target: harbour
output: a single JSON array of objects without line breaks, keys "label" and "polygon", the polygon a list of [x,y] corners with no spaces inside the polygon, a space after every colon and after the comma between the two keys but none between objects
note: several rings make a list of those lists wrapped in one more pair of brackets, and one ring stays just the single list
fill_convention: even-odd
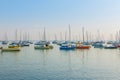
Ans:
[{"label": "harbour", "polygon": [[119,77],[120,71],[120,0],[0,0],[0,80],[120,80],[120,75]]}]

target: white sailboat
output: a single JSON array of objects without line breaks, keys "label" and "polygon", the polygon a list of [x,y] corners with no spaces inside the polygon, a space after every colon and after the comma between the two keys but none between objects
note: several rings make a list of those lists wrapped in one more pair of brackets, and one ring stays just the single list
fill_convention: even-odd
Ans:
[{"label": "white sailboat", "polygon": [[53,47],[47,40],[46,42],[46,37],[45,26],[44,28],[44,39],[43,37],[44,40],[39,42],[38,44],[33,47],[36,49],[53,49]]}]

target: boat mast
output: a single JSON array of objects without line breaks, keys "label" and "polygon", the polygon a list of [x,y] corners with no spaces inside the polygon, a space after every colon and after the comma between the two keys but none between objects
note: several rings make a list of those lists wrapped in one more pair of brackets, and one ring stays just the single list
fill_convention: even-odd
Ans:
[{"label": "boat mast", "polygon": [[28,40],[26,41],[30,41],[30,36],[28,31],[28,35],[26,36],[28,36]]},{"label": "boat mast", "polygon": [[40,39],[40,31],[39,33],[39,41]]},{"label": "boat mast", "polygon": [[45,28],[44,26],[44,41],[46,41],[46,37]]},{"label": "boat mast", "polygon": [[8,41],[7,32],[5,34],[5,41]]},{"label": "boat mast", "polygon": [[57,37],[55,33],[55,40],[57,40]]},{"label": "boat mast", "polygon": [[69,43],[71,40],[71,35],[70,24],[69,25]]},{"label": "boat mast", "polygon": [[89,42],[90,40],[90,44],[92,41],[91,36],[91,31],[89,35],[90,39]]},{"label": "boat mast", "polygon": [[66,36],[67,38],[67,32],[65,30],[65,41],[67,41]]},{"label": "boat mast", "polygon": [[84,42],[84,27],[82,28],[83,38],[83,44]]},{"label": "boat mast", "polygon": [[98,29],[97,33],[98,31],[98,41],[102,41],[100,39],[100,31]]},{"label": "boat mast", "polygon": [[120,44],[120,31],[119,29],[118,36],[118,41]]},{"label": "boat mast", "polygon": [[20,31],[20,43],[21,41],[21,29]]},{"label": "boat mast", "polygon": [[28,40],[27,33],[26,31],[25,33],[25,41],[27,41]]},{"label": "boat mast", "polygon": [[86,31],[87,42],[88,44],[88,32]]},{"label": "boat mast", "polygon": [[60,32],[60,41],[62,41],[62,32]]},{"label": "boat mast", "polygon": [[17,30],[16,28],[15,35],[15,41],[17,41]]},{"label": "boat mast", "polygon": [[111,32],[110,37],[110,41],[113,41],[113,36]]}]

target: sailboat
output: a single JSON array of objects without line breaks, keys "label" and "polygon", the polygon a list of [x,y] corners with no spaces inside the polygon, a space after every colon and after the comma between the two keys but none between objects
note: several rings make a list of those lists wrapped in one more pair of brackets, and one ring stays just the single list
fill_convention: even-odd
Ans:
[{"label": "sailboat", "polygon": [[7,33],[5,33],[5,40],[2,41],[3,46],[4,45],[7,45],[8,44],[8,40]]},{"label": "sailboat", "polygon": [[55,36],[55,40],[51,43],[55,44],[59,43],[58,42],[56,35]]},{"label": "sailboat", "polygon": [[97,32],[98,34],[96,38],[98,38],[96,39],[98,40],[91,45],[95,48],[104,48],[104,45],[105,41],[104,43],[102,39],[101,41],[101,38],[99,30]]},{"label": "sailboat", "polygon": [[97,41],[99,42],[95,42],[91,45],[95,48],[103,48],[104,46],[104,42],[102,41]]},{"label": "sailboat", "polygon": [[115,44],[119,49],[120,47],[120,29],[118,33],[117,31],[116,37],[116,41]]},{"label": "sailboat", "polygon": [[51,42],[46,41],[46,37],[45,26],[44,29],[44,40],[42,41],[40,41],[36,44],[35,44],[34,48],[37,49],[53,49],[53,46],[49,43]]},{"label": "sailboat", "polygon": [[83,36],[83,40],[82,45],[79,41],[76,45],[76,49],[88,49],[92,47],[89,45],[84,44],[84,27],[82,28]]},{"label": "sailboat", "polygon": [[12,43],[7,46],[9,47],[2,47],[1,49],[2,53],[4,51],[20,51],[21,50],[19,46],[16,42],[12,42]]},{"label": "sailboat", "polygon": [[17,41],[18,34],[18,30],[16,28],[15,35],[15,41],[10,42],[8,46],[8,48],[18,48],[16,47],[20,48],[19,43],[18,41],[17,43],[18,39]]},{"label": "sailboat", "polygon": [[69,26],[69,41],[64,42],[62,45],[61,43],[60,50],[75,50],[75,45],[71,43],[71,35],[70,24]]}]

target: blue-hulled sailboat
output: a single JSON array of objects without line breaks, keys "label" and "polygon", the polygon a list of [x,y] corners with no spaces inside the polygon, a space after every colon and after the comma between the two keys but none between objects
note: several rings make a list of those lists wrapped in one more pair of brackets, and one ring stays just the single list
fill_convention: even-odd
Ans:
[{"label": "blue-hulled sailboat", "polygon": [[60,50],[75,50],[75,48],[76,48],[74,44],[71,43],[71,36],[70,25],[69,26],[69,42],[64,42],[62,45],[61,43]]}]

